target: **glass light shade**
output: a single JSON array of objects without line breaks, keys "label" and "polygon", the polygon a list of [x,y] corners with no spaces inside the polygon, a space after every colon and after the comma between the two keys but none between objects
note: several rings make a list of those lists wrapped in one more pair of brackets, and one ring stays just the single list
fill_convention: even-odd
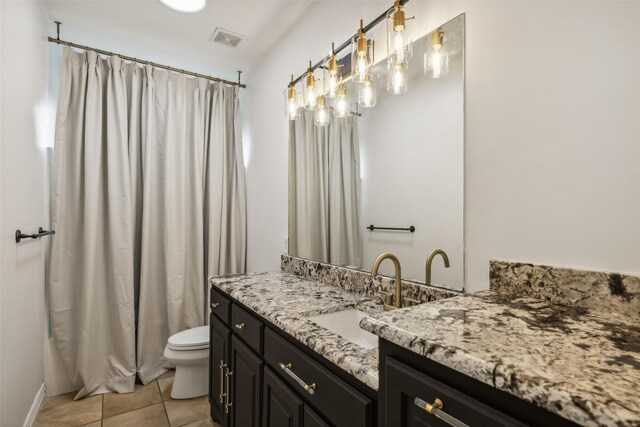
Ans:
[{"label": "glass light shade", "polygon": [[387,87],[387,92],[394,94],[399,94],[407,92],[407,74],[408,68],[406,64],[391,62],[393,61],[389,61],[388,64]]},{"label": "glass light shade", "polygon": [[289,88],[285,94],[285,114],[289,120],[297,120],[300,116],[300,112],[298,96],[294,86],[293,88]]},{"label": "glass light shade", "polygon": [[404,24],[404,12],[401,12],[403,17],[402,21],[403,25],[396,25],[395,12],[392,12],[387,19],[387,55],[390,61],[403,64],[408,65],[409,60],[412,56],[412,41],[407,36]]},{"label": "glass light shade", "polygon": [[351,68],[352,80],[359,83],[363,82],[366,76],[369,67],[373,61],[373,53],[372,46],[364,35],[361,29],[359,35],[352,43]]},{"label": "glass light shade", "polygon": [[326,100],[324,95],[320,95],[318,98],[318,104],[317,108],[314,113],[314,122],[316,126],[325,126],[329,124],[330,114],[328,107],[326,105]]},{"label": "glass light shade", "polygon": [[347,96],[346,86],[344,84],[340,84],[342,85],[338,88],[338,92],[335,100],[334,111],[334,115],[337,117],[346,117],[349,113],[349,102]]},{"label": "glass light shade", "polygon": [[449,57],[447,49],[445,47],[444,32],[440,29],[433,32],[431,43],[426,52],[425,51],[424,66],[425,75],[434,78],[439,78],[445,75],[449,70]]},{"label": "glass light shade", "polygon": [[340,84],[340,79],[338,75],[336,74],[331,74],[331,72],[329,72],[327,94],[326,93],[327,98],[335,98],[339,84]]},{"label": "glass light shade", "polygon": [[160,0],[161,3],[170,8],[177,11],[185,13],[193,13],[201,11],[206,5],[206,0]]},{"label": "glass light shade", "polygon": [[315,110],[317,106],[317,94],[315,84],[315,79],[311,70],[307,76],[306,81],[303,92],[303,104],[305,109],[310,110]]},{"label": "glass light shade", "polygon": [[376,102],[376,90],[374,82],[371,76],[367,75],[362,85],[360,86],[358,100],[359,105],[363,107],[371,107],[375,106]]}]

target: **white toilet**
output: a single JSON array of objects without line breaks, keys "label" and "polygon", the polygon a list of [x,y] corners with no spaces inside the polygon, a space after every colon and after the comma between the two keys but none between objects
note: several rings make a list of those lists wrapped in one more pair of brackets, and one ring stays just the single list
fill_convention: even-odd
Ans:
[{"label": "white toilet", "polygon": [[169,339],[163,354],[169,362],[176,367],[172,390],[171,397],[175,399],[184,399],[202,396],[208,394],[208,373],[209,351],[209,326],[202,326],[183,331],[173,335]]}]

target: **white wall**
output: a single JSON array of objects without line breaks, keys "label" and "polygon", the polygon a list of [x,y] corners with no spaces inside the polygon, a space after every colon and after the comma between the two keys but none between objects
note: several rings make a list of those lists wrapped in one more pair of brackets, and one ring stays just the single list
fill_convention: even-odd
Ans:
[{"label": "white wall", "polygon": [[[406,11],[417,18],[409,24],[423,33],[466,11],[465,182],[466,288],[475,291],[488,287],[488,260],[497,258],[635,273],[640,274],[640,105],[640,52],[636,45],[640,35],[640,2],[425,2],[411,0]],[[246,131],[251,140],[251,157],[248,167],[249,247],[248,269],[253,270],[277,270],[287,230],[287,125],[283,112],[283,91],[291,73],[300,74],[309,58],[315,60],[325,54],[332,41],[340,42],[353,33],[359,17],[371,20],[391,2],[316,2],[248,79]]]},{"label": "white wall", "polygon": [[47,106],[48,49],[46,39],[49,24],[44,5],[39,1],[1,1],[1,50],[2,62],[0,114],[2,119],[0,154],[0,251],[1,256],[0,279],[0,336],[1,340],[0,363],[0,426],[21,426],[44,380],[43,363],[44,286],[45,248],[49,239],[29,240],[16,244],[14,234],[17,228],[29,233],[35,232],[39,226],[48,227],[48,209],[45,201],[46,171],[47,120],[42,118]]}]

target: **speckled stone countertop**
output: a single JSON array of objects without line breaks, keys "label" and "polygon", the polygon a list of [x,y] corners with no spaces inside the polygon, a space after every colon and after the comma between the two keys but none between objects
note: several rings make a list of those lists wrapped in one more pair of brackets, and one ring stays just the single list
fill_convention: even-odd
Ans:
[{"label": "speckled stone countertop", "polygon": [[341,288],[311,280],[289,273],[248,273],[238,275],[214,277],[209,279],[211,285],[215,286],[298,340],[303,344],[344,370],[374,390],[378,390],[378,358],[377,349],[365,349],[316,324],[306,317],[339,311],[349,308],[355,308],[372,315],[380,315],[383,311],[381,302],[369,296],[346,291]]},{"label": "speckled stone countertop", "polygon": [[492,291],[485,291],[476,294],[454,297],[363,319],[360,324],[362,328],[412,351],[582,425],[591,426],[640,426],[640,317],[608,311],[606,305],[599,309],[560,304],[526,296],[520,297]]}]

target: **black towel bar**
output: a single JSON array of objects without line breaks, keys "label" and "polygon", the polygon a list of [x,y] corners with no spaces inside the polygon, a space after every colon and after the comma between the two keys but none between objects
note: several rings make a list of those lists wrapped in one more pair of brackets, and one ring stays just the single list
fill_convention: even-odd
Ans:
[{"label": "black towel bar", "polygon": [[22,233],[19,229],[17,231],[16,229],[15,237],[16,243],[19,243],[22,239],[29,238],[34,239],[45,236],[55,234],[55,231],[51,230],[45,230],[41,227],[39,227],[38,232],[37,234],[26,234]]},{"label": "black towel bar", "polygon": [[405,231],[408,231],[412,233],[416,230],[415,226],[411,226],[407,228],[389,227],[380,227],[372,225],[371,225],[367,227],[366,228],[371,231],[380,230]]}]

